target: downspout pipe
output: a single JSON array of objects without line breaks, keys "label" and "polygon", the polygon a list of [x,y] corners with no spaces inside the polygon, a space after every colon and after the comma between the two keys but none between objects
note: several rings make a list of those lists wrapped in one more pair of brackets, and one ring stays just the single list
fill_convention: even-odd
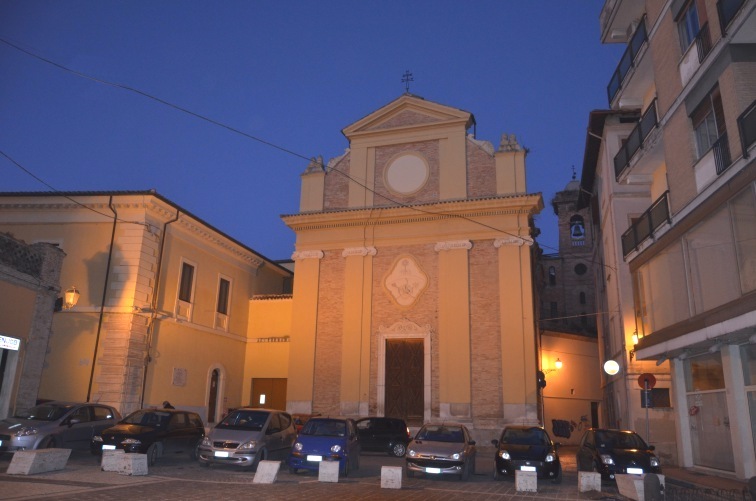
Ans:
[{"label": "downspout pipe", "polygon": [[155,284],[153,292],[150,310],[150,318],[147,332],[146,355],[144,364],[142,388],[140,399],[140,407],[144,407],[144,401],[145,397],[148,368],[152,359],[150,353],[154,332],[155,322],[157,315],[158,300],[164,249],[166,238],[167,227],[178,220],[180,216],[180,210],[177,209],[175,217],[164,224],[161,234],[161,239],[156,273]]},{"label": "downspout pipe", "polygon": [[98,350],[104,315],[104,310],[109,280],[110,268],[112,260],[114,245],[114,239],[118,217],[117,212],[113,206],[113,196],[109,196],[109,207],[113,214],[113,223],[108,258],[105,271],[105,277],[101,301],[98,324],[91,367],[91,370],[87,392],[86,401],[90,402]]}]

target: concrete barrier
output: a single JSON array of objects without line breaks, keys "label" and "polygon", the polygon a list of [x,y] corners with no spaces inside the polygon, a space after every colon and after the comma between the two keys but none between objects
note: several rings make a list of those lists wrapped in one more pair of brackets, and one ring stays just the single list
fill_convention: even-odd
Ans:
[{"label": "concrete barrier", "polygon": [[319,464],[319,473],[318,480],[321,482],[333,482],[337,483],[339,480],[339,462],[335,461],[321,461]]},{"label": "concrete barrier", "polygon": [[402,477],[403,469],[402,467],[388,466],[381,466],[381,488],[397,489],[401,489],[402,485]]},{"label": "concrete barrier", "polygon": [[258,464],[253,481],[253,483],[267,484],[271,484],[275,482],[281,465],[280,461],[261,460]]},{"label": "concrete barrier", "polygon": [[51,449],[45,449],[22,451],[16,451],[6,472],[8,474],[28,475],[64,469],[71,453],[71,449],[49,448]]},{"label": "concrete barrier", "polygon": [[[655,496],[659,493],[649,493],[648,497],[644,495],[644,480],[647,475],[655,475],[653,474],[634,475],[632,474],[616,474],[615,478],[618,490],[620,494],[630,499],[637,501],[644,501],[658,499]],[[665,486],[664,475],[656,475],[662,488]]]},{"label": "concrete barrier", "polygon": [[580,471],[582,472],[578,472],[578,488],[579,492],[585,492],[594,491],[601,492],[601,482],[601,474],[596,472],[584,472]]},{"label": "concrete barrier", "polygon": [[537,492],[537,472],[530,472],[526,471],[516,470],[515,473],[515,487],[517,492]]}]

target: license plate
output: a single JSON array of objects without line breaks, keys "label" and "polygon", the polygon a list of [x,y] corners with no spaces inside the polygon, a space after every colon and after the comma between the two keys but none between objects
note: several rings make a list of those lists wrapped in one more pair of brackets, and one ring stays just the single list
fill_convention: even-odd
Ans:
[{"label": "license plate", "polygon": [[426,470],[427,473],[435,474],[439,474],[441,473],[441,469],[439,468],[430,468],[432,467],[426,468]]},{"label": "license plate", "polygon": [[214,451],[214,456],[217,457],[225,457],[225,458],[229,457],[229,452],[225,451]]},{"label": "license plate", "polygon": [[316,455],[307,455],[307,461],[316,462],[320,462],[323,460],[322,456]]},{"label": "license plate", "polygon": [[639,468],[627,468],[627,473],[630,474],[643,474],[643,469]]},{"label": "license plate", "polygon": [[536,471],[536,467],[532,466],[521,466],[521,471],[535,472]]},{"label": "license plate", "polygon": [[102,450],[115,450],[116,448],[116,446],[114,445],[109,445],[105,444],[102,446]]}]

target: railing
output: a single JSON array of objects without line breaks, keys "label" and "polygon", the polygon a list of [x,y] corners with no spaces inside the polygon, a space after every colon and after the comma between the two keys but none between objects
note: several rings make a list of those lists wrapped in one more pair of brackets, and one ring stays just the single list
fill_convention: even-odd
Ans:
[{"label": "railing", "polygon": [[728,136],[726,132],[723,132],[712,146],[714,153],[716,171],[717,175],[721,174],[732,164],[728,140]]},{"label": "railing", "polygon": [[712,46],[710,33],[708,23],[704,23],[696,36],[695,41],[697,49],[699,64],[702,63],[711,50]]},{"label": "railing", "polygon": [[623,254],[625,257],[632,251],[638,248],[639,245],[648,238],[663,224],[670,221],[670,217],[668,201],[668,190],[658,199],[632,224],[628,230],[624,232],[621,238],[622,242]]},{"label": "railing", "polygon": [[645,140],[658,123],[656,108],[656,100],[654,100],[641,118],[636,126],[631,132],[626,141],[622,146],[614,158],[615,178],[619,179],[621,175],[628,166],[634,154],[642,147]]},{"label": "railing", "polygon": [[717,3],[717,8],[721,31],[723,38],[726,34],[727,28],[745,2],[745,0],[719,0]]},{"label": "railing", "polygon": [[751,104],[737,119],[742,149],[742,154],[744,158],[748,158],[748,150],[756,141],[756,99]]},{"label": "railing", "polygon": [[625,50],[625,51],[607,86],[608,97],[610,106],[614,98],[620,90],[622,84],[630,69],[634,67],[636,57],[644,44],[648,39],[645,21],[645,15],[641,20]]}]

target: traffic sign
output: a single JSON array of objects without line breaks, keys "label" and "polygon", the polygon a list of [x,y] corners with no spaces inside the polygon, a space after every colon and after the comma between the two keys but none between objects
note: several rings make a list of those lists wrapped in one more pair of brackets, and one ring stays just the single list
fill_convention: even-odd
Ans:
[{"label": "traffic sign", "polygon": [[643,389],[653,389],[656,383],[656,379],[654,375],[649,373],[644,373],[639,376],[638,381],[639,386]]}]

